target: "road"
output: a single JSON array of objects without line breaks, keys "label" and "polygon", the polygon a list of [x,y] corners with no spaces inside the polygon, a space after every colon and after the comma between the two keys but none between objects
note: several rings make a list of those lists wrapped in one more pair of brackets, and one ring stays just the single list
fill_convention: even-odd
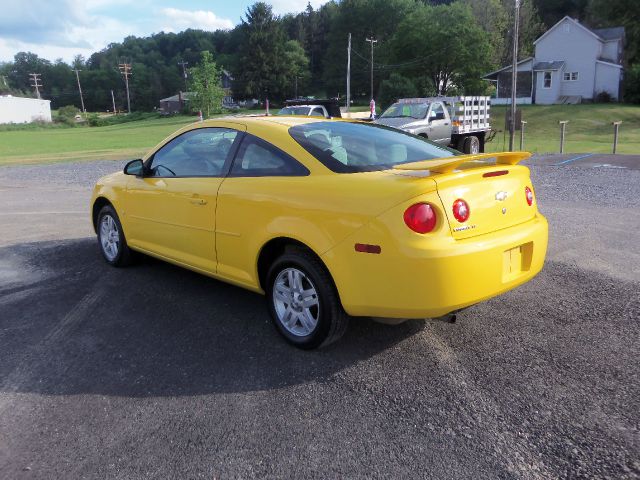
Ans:
[{"label": "road", "polygon": [[270,324],[262,297],[149,258],[128,269],[112,269],[102,261],[86,215],[91,185],[100,175],[122,167],[117,161],[0,168],[0,479],[103,478],[471,478],[475,479],[640,478],[640,382],[638,377],[640,301],[640,158],[605,156],[570,160],[578,155],[537,158],[529,162],[539,204],[550,222],[550,247],[544,271],[529,284],[461,313],[456,324],[412,321],[395,327],[355,319],[342,341],[323,350],[305,353],[285,345]]}]

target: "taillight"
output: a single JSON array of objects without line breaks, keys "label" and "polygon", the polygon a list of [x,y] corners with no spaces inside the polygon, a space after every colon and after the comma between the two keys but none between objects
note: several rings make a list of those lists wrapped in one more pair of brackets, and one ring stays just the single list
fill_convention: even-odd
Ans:
[{"label": "taillight", "polygon": [[458,222],[462,223],[466,221],[469,217],[470,213],[470,209],[466,201],[462,199],[457,199],[453,205],[453,212],[454,216]]},{"label": "taillight", "polygon": [[533,192],[527,185],[525,188],[525,195],[527,203],[530,206],[532,206],[534,197]]},{"label": "taillight", "polygon": [[437,218],[435,210],[429,203],[418,203],[408,207],[404,214],[404,221],[409,228],[415,232],[423,234],[431,232],[435,227]]}]

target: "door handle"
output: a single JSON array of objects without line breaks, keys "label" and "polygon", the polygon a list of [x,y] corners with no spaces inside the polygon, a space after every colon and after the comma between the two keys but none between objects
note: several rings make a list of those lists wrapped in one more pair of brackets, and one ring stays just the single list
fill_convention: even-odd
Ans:
[{"label": "door handle", "polygon": [[445,126],[448,126],[449,124],[449,122],[444,123]]},{"label": "door handle", "polygon": [[189,202],[195,205],[206,205],[207,203],[208,202],[204,199],[200,198],[192,198]]}]

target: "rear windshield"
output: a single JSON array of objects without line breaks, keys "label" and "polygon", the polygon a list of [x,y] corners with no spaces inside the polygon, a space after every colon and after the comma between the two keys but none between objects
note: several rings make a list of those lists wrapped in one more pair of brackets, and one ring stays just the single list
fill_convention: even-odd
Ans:
[{"label": "rear windshield", "polygon": [[399,164],[452,156],[458,152],[437,145],[425,139],[392,128],[377,124],[338,122],[321,122],[298,125],[290,128],[289,133],[303,148],[334,172],[343,173],[352,173],[387,169]]}]

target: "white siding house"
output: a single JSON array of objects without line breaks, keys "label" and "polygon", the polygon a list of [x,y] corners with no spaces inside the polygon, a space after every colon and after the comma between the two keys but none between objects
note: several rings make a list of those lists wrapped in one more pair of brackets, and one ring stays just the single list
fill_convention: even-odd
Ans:
[{"label": "white siding house", "polygon": [[[523,91],[519,84],[517,92],[518,103],[554,104],[559,103],[578,103],[584,100],[594,100],[601,92],[606,92],[615,100],[620,100],[620,88],[623,66],[624,27],[592,30],[567,16],[552,27],[534,42],[535,50],[534,56],[517,63],[518,83],[529,75],[532,79]],[[497,83],[497,96],[493,103],[507,103],[511,95],[510,87],[511,65],[483,76],[487,80]]]},{"label": "white siding house", "polygon": [[0,124],[13,123],[30,123],[36,121],[51,122],[51,117],[50,100],[45,100],[11,96],[11,95],[0,96]]}]

